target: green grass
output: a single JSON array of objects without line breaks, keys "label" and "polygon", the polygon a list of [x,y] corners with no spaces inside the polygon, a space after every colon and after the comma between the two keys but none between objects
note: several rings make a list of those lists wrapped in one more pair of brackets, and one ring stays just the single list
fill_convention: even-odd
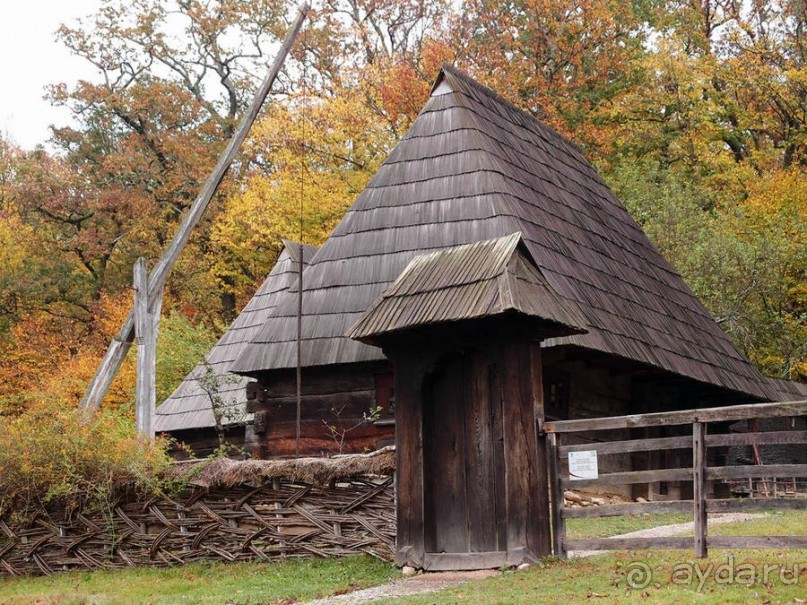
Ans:
[{"label": "green grass", "polygon": [[0,605],[19,605],[33,603],[52,605],[95,604],[198,604],[263,604],[286,603],[331,595],[386,582],[399,574],[392,566],[366,556],[356,556],[339,559],[293,561],[274,563],[196,563],[181,567],[165,569],[130,569],[106,572],[68,573],[51,576],[0,580]]},{"label": "green grass", "polygon": [[[707,560],[694,560],[692,551],[619,552],[566,561],[550,560],[524,571],[508,571],[496,577],[431,594],[386,601],[384,603],[427,604],[483,603],[500,604],[571,603],[642,603],[662,605],[678,604],[785,603],[804,603],[807,599],[807,550],[712,550]],[[793,512],[769,512],[767,517],[713,527],[712,535],[804,535],[807,528],[807,513]],[[601,535],[617,527],[626,527],[628,532],[647,525],[643,517],[633,521],[618,518],[602,519],[597,521],[621,520],[610,524],[576,528],[579,537]],[[646,587],[630,587],[627,574],[651,572],[651,579]],[[663,524],[681,521],[668,519],[679,515],[657,515],[656,519],[668,517]],[[725,582],[733,566],[735,582]],[[720,581],[714,575],[722,563]],[[796,578],[792,572],[797,565],[800,573]],[[769,566],[768,578],[764,578],[765,565]]]},{"label": "green grass", "polygon": [[693,517],[692,513],[667,513],[665,514],[630,516],[622,516],[581,519],[567,519],[566,526],[568,539],[606,538],[622,534],[655,527],[662,525],[668,525],[692,521]]},{"label": "green grass", "polygon": [[[470,603],[474,604],[593,603],[707,604],[752,603],[804,603],[807,599],[807,550],[761,550],[723,551],[713,550],[707,560],[693,560],[691,551],[620,552],[567,561],[550,560],[524,571],[508,571],[496,577],[435,593],[384,602],[388,603],[435,604]],[[50,577],[0,580],[0,605],[24,604],[193,603],[287,604],[387,582],[398,575],[394,567],[365,556],[340,559],[241,564],[202,563],[169,569],[149,569],[63,574]],[[712,527],[711,535],[803,535],[807,526],[807,512],[769,512],[766,517]],[[578,520],[570,524],[570,533],[578,538],[614,535],[653,526],[689,521],[689,515],[665,515]],[[652,578],[645,587],[629,586],[629,573],[651,572]],[[722,564],[722,579],[732,568],[739,576],[734,583],[716,582],[715,573]],[[795,565],[800,565],[800,576],[790,578]],[[766,564],[769,568],[767,582],[762,580]]]},{"label": "green grass", "polygon": [[[509,571],[490,579],[431,594],[383,602],[432,605],[463,603],[479,604],[594,603],[643,603],[661,605],[683,604],[772,603],[798,603],[807,597],[807,551],[734,551],[735,571],[745,564],[751,564],[761,575],[765,564],[774,566],[777,571],[783,566],[789,569],[800,562],[804,565],[798,583],[791,585],[783,584],[777,574],[772,574],[768,583],[756,582],[753,586],[717,584],[714,580],[714,570],[722,563],[728,562],[723,552],[714,551],[706,561],[692,560],[692,552],[674,551],[666,552],[656,551],[651,553],[623,553],[564,561],[548,561],[543,566],[521,571]],[[649,568],[652,579],[646,588],[628,587],[627,576],[635,567],[640,573]],[[690,584],[679,584],[672,581],[677,562],[692,570]],[[697,566],[708,578],[700,590],[693,565]],[[687,578],[678,574],[677,581],[682,582]]]}]

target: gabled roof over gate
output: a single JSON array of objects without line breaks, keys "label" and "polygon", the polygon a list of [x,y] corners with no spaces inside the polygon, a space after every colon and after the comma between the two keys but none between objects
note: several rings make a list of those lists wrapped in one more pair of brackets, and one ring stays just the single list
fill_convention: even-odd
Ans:
[{"label": "gabled roof over gate", "polygon": [[541,335],[564,335],[584,333],[586,323],[576,304],[559,296],[547,283],[521,243],[521,233],[516,233],[505,237],[449,248],[415,257],[398,277],[371,306],[345,336],[375,345],[382,336],[432,325],[513,315],[519,315],[531,319]]},{"label": "gabled roof over gate", "polygon": [[[256,334],[275,308],[279,295],[298,280],[301,244],[283,241],[284,246],[274,267],[253,297],[202,362],[191,372],[174,392],[156,409],[155,432],[162,432],[215,426],[210,397],[199,378],[209,375],[205,383],[206,388],[216,387],[219,395],[226,407],[225,424],[244,420],[246,416],[246,378],[230,373],[232,363],[240,352]],[[317,251],[316,247],[303,245],[304,267]]]},{"label": "gabled roof over gate", "polygon": [[[547,283],[562,297],[576,302],[586,319],[588,333],[547,341],[547,346],[571,344],[623,357],[699,381],[763,398],[775,398],[776,393],[747,360],[742,356],[575,146],[551,129],[448,65],[442,71],[426,106],[329,238],[305,273],[302,361],[306,367],[383,359],[382,351],[343,336],[414,257],[427,252],[522,232],[525,245]],[[296,294],[282,294],[278,307],[236,362],[234,370],[245,375],[296,366]]]}]

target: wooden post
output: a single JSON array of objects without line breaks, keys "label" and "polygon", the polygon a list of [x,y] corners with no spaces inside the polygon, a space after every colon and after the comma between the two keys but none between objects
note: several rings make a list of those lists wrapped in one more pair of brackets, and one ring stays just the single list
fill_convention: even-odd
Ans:
[{"label": "wooden post", "polygon": [[707,519],[705,489],[705,475],[706,463],[705,422],[693,422],[693,490],[694,524],[694,549],[696,558],[706,558],[707,554]]},{"label": "wooden post", "polygon": [[299,458],[300,454],[301,425],[302,389],[302,328],[303,294],[304,244],[300,243],[299,249],[298,272],[297,322],[296,347],[296,414],[295,437],[295,457]]},{"label": "wooden post", "polygon": [[424,517],[423,436],[422,432],[423,408],[421,397],[424,368],[423,360],[411,356],[395,359],[396,429],[396,481],[397,511],[396,565],[400,567],[408,565],[418,568],[423,568],[425,551],[424,534]]},{"label": "wooden post", "polygon": [[136,411],[136,426],[138,431],[150,439],[154,439],[153,422],[156,405],[156,340],[161,303],[157,303],[152,309],[149,304],[147,268],[145,259],[141,257],[135,262],[133,275],[135,328],[138,347],[137,352]]},{"label": "wooden post", "polygon": [[560,559],[567,559],[567,554],[563,544],[566,536],[565,520],[562,513],[564,505],[564,497],[560,477],[560,457],[558,448],[559,444],[558,435],[550,432],[547,436],[547,456],[550,490],[552,501],[551,505],[553,542],[553,554]]},{"label": "wooden post", "polygon": [[[256,93],[250,106],[242,118],[229,144],[220,157],[217,164],[188,212],[170,244],[149,276],[148,298],[152,306],[158,300],[161,287],[190,237],[192,231],[198,223],[231,165],[248,134],[300,30],[309,10],[309,4],[304,4],[289,30],[271,69]],[[91,411],[96,410],[100,405],[123,362],[135,335],[134,311],[129,313],[120,331],[110,344],[104,358],[89,385],[80,406]]]},{"label": "wooden post", "polygon": [[506,343],[503,347],[504,377],[502,386],[504,443],[504,454],[506,473],[507,523],[507,564],[512,565],[535,561],[542,556],[550,555],[552,548],[546,450],[543,440],[538,438],[537,421],[543,421],[543,395],[542,391],[540,345],[535,342]]}]

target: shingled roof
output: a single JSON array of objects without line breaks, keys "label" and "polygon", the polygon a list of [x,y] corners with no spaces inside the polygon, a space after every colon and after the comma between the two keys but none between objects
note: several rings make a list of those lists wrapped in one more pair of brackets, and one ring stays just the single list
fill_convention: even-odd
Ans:
[{"label": "shingled roof", "polygon": [[540,334],[557,336],[584,333],[586,323],[575,303],[558,295],[548,284],[521,243],[521,233],[516,233],[505,237],[449,248],[415,257],[398,277],[347,332],[346,336],[370,344],[377,344],[381,337],[431,325],[514,315],[530,318]]},{"label": "shingled roof", "polygon": [[[448,65],[441,72],[426,106],[329,238],[306,271],[305,281],[302,359],[305,367],[383,359],[381,350],[343,337],[346,332],[417,254],[522,232],[525,244],[549,285],[560,295],[576,302],[586,317],[588,333],[546,341],[548,346],[571,344],[627,358],[699,381],[770,400],[777,394],[738,351],[575,146],[551,129]],[[235,363],[234,370],[245,375],[295,366],[296,296],[285,294],[274,313]]]},{"label": "shingled roof", "polygon": [[803,401],[807,400],[807,384],[796,381],[777,378],[768,378],[767,380],[778,393],[777,401]]},{"label": "shingled roof", "polygon": [[[298,278],[301,244],[283,241],[284,246],[273,269],[251,299],[203,361],[199,363],[174,392],[156,409],[155,432],[162,432],[215,426],[210,398],[198,379],[207,373],[206,361],[218,386],[218,393],[228,409],[225,413],[225,425],[245,418],[246,389],[247,378],[230,373],[231,365],[239,353],[257,333],[274,309],[280,294],[288,289]],[[303,245],[304,264],[307,264],[318,249],[308,245]]]}]

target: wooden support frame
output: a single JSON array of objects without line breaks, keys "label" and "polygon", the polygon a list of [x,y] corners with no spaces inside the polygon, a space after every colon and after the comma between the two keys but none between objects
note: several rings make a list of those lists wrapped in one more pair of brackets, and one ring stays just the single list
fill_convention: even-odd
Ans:
[{"label": "wooden support frame", "polygon": [[[148,277],[148,299],[151,306],[161,297],[162,286],[206,209],[244,142],[301,29],[311,6],[303,3],[296,18],[289,29],[269,72],[256,92],[248,109],[242,118],[231,140],[219,159],[215,167],[167,248]],[[123,362],[135,336],[134,308],[129,314],[119,332],[111,342],[103,359],[87,388],[79,407],[93,411],[100,406]]]},{"label": "wooden support frame", "polygon": [[162,304],[163,286],[158,285],[158,298],[150,304],[148,285],[148,273],[145,259],[141,257],[136,262],[133,269],[134,304],[133,306],[137,344],[136,405],[136,427],[139,432],[148,438],[153,440],[155,436],[153,425],[156,408],[156,348]]}]

